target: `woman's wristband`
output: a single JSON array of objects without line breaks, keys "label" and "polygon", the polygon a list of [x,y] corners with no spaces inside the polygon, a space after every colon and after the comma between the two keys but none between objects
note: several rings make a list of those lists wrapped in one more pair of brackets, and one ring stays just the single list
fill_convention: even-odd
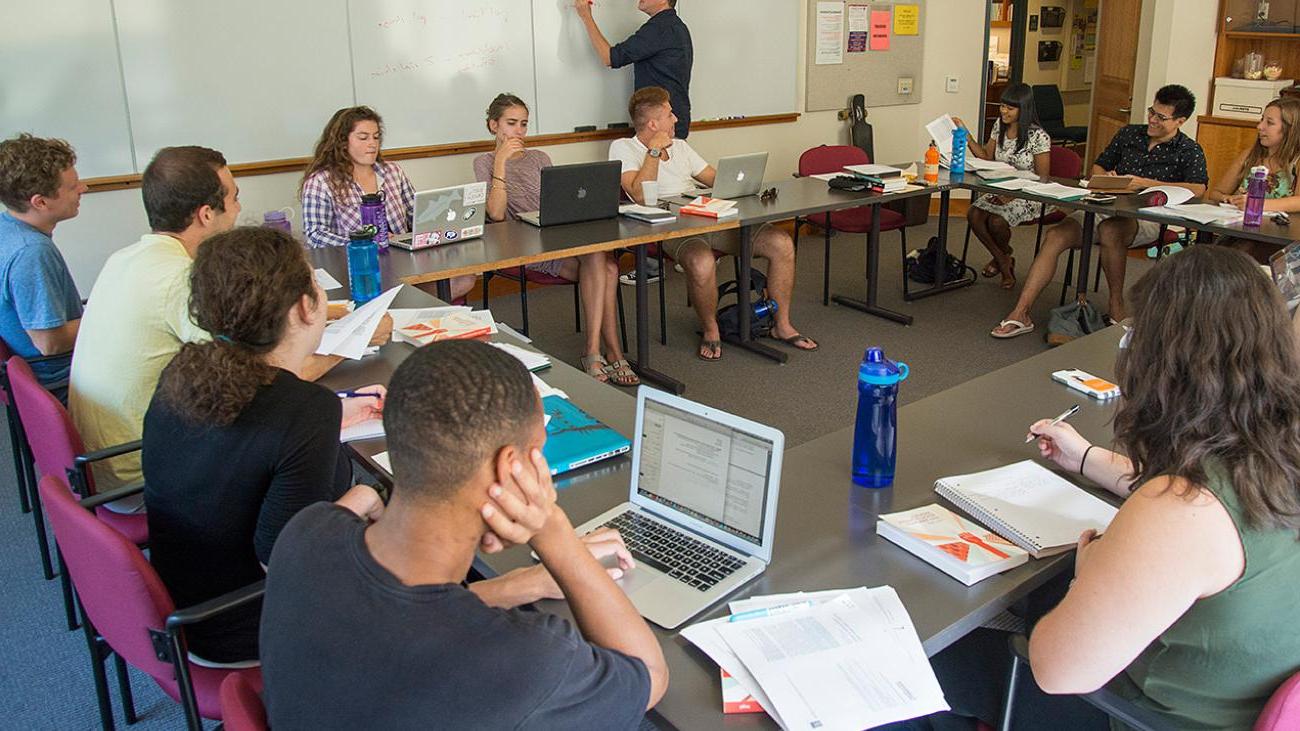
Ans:
[{"label": "woman's wristband", "polygon": [[1090,452],[1097,445],[1090,445],[1084,452],[1080,462],[1079,473],[1081,476],[1084,475],[1084,469],[1086,462],[1086,460]]}]

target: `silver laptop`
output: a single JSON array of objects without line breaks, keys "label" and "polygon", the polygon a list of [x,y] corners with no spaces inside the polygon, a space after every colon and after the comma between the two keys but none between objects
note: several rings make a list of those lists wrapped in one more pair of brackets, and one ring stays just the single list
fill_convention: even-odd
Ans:
[{"label": "silver laptop", "polygon": [[699,189],[694,191],[694,196],[707,195],[716,198],[729,200],[758,194],[761,190],[768,158],[768,152],[762,152],[719,158],[713,189]]},{"label": "silver laptop", "polygon": [[618,581],[644,618],[672,630],[763,572],[771,560],[784,441],[781,431],[675,396],[643,386],[639,389],[629,500],[586,523],[577,529],[580,535],[605,525],[620,530],[638,565]]},{"label": "silver laptop", "polygon": [[415,193],[412,233],[390,237],[390,243],[394,246],[414,251],[450,243],[477,238],[483,235],[486,218],[487,183],[472,183]]},{"label": "silver laptop", "polygon": [[550,166],[542,169],[540,175],[539,210],[518,214],[519,220],[539,227],[543,227],[617,218],[621,190],[621,164],[617,161],[600,161],[600,162]]}]

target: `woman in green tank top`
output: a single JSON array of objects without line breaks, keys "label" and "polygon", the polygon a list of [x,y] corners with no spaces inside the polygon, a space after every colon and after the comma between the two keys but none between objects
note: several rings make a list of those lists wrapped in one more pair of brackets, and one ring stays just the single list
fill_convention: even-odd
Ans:
[{"label": "woman in green tank top", "polygon": [[[1264,211],[1300,212],[1300,197],[1297,193],[1297,169],[1300,164],[1300,98],[1282,97],[1270,102],[1266,107],[1257,126],[1257,140],[1233,161],[1205,197],[1210,202],[1228,203],[1244,210],[1248,183],[1256,166],[1264,166],[1267,171]],[[1253,256],[1261,263],[1266,263],[1268,256],[1277,250],[1277,246],[1234,237],[1224,237],[1219,243],[1237,248]]]},{"label": "woman in green tank top", "polygon": [[1133,289],[1134,321],[1129,344],[1119,355],[1116,375],[1125,398],[1115,415],[1115,440],[1123,455],[1089,444],[1068,425],[1033,424],[1042,455],[1068,470],[1077,471],[1127,499],[1103,538],[1087,533],[1079,540],[1075,580],[1062,602],[1036,625],[1029,643],[1034,680],[1048,693],[1086,694],[1108,683],[1179,728],[1249,729],[1276,687],[1300,669],[1300,493],[1300,376],[1292,327],[1278,291],[1245,255],[1222,247],[1196,247],[1156,265]]}]

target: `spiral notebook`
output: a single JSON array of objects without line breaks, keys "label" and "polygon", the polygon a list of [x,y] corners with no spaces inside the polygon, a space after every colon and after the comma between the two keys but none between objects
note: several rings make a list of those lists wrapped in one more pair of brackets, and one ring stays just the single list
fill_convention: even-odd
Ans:
[{"label": "spiral notebook", "polygon": [[1036,559],[1073,549],[1082,532],[1090,528],[1102,533],[1116,514],[1116,508],[1090,494],[1053,472],[1030,460],[978,473],[941,478],[936,482],[935,491],[993,531],[1024,549]]}]

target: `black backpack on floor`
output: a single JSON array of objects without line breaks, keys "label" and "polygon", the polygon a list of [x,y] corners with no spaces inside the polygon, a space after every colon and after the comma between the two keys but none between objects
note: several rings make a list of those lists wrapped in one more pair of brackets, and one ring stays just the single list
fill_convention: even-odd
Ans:
[{"label": "black backpack on floor", "polygon": [[[752,308],[755,302],[766,299],[766,277],[760,270],[752,269],[750,278],[751,296],[744,298],[744,304],[751,308],[750,329],[752,339],[767,336],[775,325],[774,315],[770,313],[761,318],[752,317]],[[723,339],[738,338],[740,331],[738,304],[733,303],[720,308],[716,314],[720,333]],[[738,284],[735,279],[718,286],[719,301],[738,292]]]},{"label": "black backpack on floor", "polygon": [[[936,284],[936,268],[940,269],[941,279],[939,284],[955,281],[963,277],[969,268],[962,265],[961,260],[949,253],[944,252],[943,267],[936,267],[941,252],[938,237],[930,237],[927,247],[923,250],[910,252],[905,261],[908,279],[921,284]],[[972,278],[975,272],[971,271]]]}]

